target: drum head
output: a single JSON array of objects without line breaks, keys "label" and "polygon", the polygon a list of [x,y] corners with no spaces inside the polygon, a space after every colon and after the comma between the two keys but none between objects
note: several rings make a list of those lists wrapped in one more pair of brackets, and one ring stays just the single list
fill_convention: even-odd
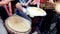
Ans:
[{"label": "drum head", "polygon": [[60,3],[58,2],[57,1],[55,8],[55,9],[58,15],[59,13],[60,15]]},{"label": "drum head", "polygon": [[31,27],[30,22],[31,24],[31,22],[19,16],[15,15],[16,16],[12,16],[6,19],[5,24],[6,22],[6,26],[9,26],[6,28],[10,27],[10,29],[12,29],[14,31],[20,32],[24,32],[28,31]]},{"label": "drum head", "polygon": [[30,7],[26,10],[28,10],[28,15],[32,16],[30,17],[39,16],[46,16],[46,13],[43,9],[35,7]]}]

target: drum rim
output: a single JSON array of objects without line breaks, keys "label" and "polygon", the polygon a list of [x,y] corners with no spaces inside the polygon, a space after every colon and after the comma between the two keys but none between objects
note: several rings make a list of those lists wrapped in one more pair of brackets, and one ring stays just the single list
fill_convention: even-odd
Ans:
[{"label": "drum rim", "polygon": [[[10,31],[12,32],[18,32],[18,33],[26,33],[31,31],[31,28],[28,31],[25,31],[25,32],[21,32],[14,30],[13,29],[7,26],[9,24],[5,23],[6,28]],[[7,24],[7,25],[6,25]]]},{"label": "drum rim", "polygon": [[[20,33],[25,33],[31,30],[31,26],[27,31],[23,32],[20,32],[15,30],[10,27],[9,26],[6,22],[8,18],[9,20],[9,17],[5,20],[5,24],[6,28],[10,31],[14,31]],[[19,16],[17,15],[15,15],[15,16]],[[29,20],[28,21],[31,23]],[[19,17],[21,17],[20,15]],[[11,17],[11,16],[10,15],[10,17]],[[22,18],[23,18],[23,17],[22,16]],[[25,18],[24,17],[24,19],[25,19]],[[27,20],[27,19],[26,18],[26,20]],[[8,26],[7,27],[7,25],[8,25]],[[13,16],[14,16],[14,15],[13,15]]]}]

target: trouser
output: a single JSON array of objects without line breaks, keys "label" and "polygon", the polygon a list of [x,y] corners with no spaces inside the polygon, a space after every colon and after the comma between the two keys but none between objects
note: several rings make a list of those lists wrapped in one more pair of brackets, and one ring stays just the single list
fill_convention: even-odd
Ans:
[{"label": "trouser", "polygon": [[32,20],[26,15],[27,14],[23,12],[18,10],[17,8],[16,10],[16,14],[32,22]]},{"label": "trouser", "polygon": [[4,24],[1,18],[0,21],[0,34],[8,34],[4,26]]}]

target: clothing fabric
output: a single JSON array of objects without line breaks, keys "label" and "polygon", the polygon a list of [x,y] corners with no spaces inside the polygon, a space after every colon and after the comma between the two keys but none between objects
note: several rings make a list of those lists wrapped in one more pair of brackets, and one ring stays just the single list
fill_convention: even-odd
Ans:
[{"label": "clothing fabric", "polygon": [[2,7],[4,6],[0,7],[0,15],[3,21],[4,20],[8,17],[8,15],[4,7]]},{"label": "clothing fabric", "polygon": [[23,4],[27,3],[28,0],[19,0],[19,2]]},{"label": "clothing fabric", "polygon": [[[0,15],[3,20],[5,20],[8,16],[8,15],[4,7],[2,5],[0,8]],[[0,0],[0,1],[1,1],[2,0]]]},{"label": "clothing fabric", "polygon": [[57,18],[57,25],[56,23],[57,30],[57,34],[60,34],[60,15],[58,15]]},{"label": "clothing fabric", "polygon": [[[32,22],[32,20],[26,15],[27,14],[23,12],[18,10],[17,8],[16,10],[16,14]],[[26,9],[25,8],[25,10],[26,10]]]}]

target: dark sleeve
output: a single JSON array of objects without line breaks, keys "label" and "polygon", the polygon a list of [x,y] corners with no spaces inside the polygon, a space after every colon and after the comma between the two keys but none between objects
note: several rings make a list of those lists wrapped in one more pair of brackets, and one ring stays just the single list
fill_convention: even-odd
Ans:
[{"label": "dark sleeve", "polygon": [[15,0],[13,1],[12,2],[12,10],[13,12],[11,13],[14,13],[14,9],[17,7],[15,6],[18,1],[19,3],[19,0]]},{"label": "dark sleeve", "polygon": [[8,15],[4,7],[2,7],[4,6],[0,7],[0,15],[3,20],[5,20],[7,17],[8,19]]},{"label": "dark sleeve", "polygon": [[15,0],[13,1],[12,2],[12,6],[15,7],[16,3],[20,1],[19,0]]}]

